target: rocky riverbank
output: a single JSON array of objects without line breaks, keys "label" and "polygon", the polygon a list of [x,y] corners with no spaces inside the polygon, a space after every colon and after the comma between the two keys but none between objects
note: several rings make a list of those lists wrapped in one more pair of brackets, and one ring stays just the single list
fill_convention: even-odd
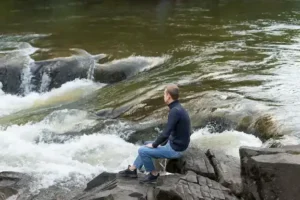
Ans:
[{"label": "rocky riverbank", "polygon": [[[55,195],[49,195],[54,189],[45,190],[38,194],[32,195],[29,190],[30,176],[15,172],[4,172],[0,173],[0,200],[13,199],[19,200],[58,199],[87,200],[140,200],[144,199],[151,200],[233,200],[241,199],[246,200],[295,200],[300,194],[298,183],[300,176],[300,146],[286,146],[288,147],[270,149],[242,147],[240,149],[240,160],[234,157],[228,156],[221,152],[215,152],[211,150],[203,151],[191,147],[180,160],[169,160],[156,184],[150,185],[142,185],[135,179],[127,179],[116,176],[118,174],[104,172],[99,175],[89,182],[83,191],[77,190],[71,191],[67,194],[61,195],[56,190]],[[139,178],[145,175],[140,172]]]}]

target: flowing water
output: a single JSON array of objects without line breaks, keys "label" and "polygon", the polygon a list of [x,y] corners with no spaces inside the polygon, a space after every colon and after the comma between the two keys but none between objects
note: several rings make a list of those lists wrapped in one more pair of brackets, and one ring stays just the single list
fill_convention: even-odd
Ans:
[{"label": "flowing water", "polygon": [[[166,83],[174,82],[182,86],[182,100],[187,103],[196,95],[206,92],[218,92],[229,104],[234,103],[240,108],[249,106],[244,102],[251,102],[249,113],[255,108],[258,113],[271,115],[285,132],[281,142],[285,144],[299,144],[300,128],[299,86],[300,62],[300,1],[294,0],[279,1],[263,0],[246,1],[240,0],[211,0],[207,1],[189,0],[147,0],[143,1],[131,0],[100,0],[86,1],[72,0],[50,1],[0,1],[0,62],[5,66],[9,64],[21,66],[20,87],[15,95],[4,91],[4,81],[0,86],[0,149],[0,171],[18,171],[30,174],[36,179],[30,188],[34,191],[61,183],[62,187],[68,185],[84,184],[94,176],[104,170],[115,172],[125,167],[135,159],[139,145],[128,142],[128,138],[132,132],[128,131],[134,123],[143,126],[159,119],[154,113],[164,107],[161,90]],[[255,136],[236,130],[224,130],[219,133],[211,133],[209,126],[199,128],[195,127],[191,145],[205,149],[209,148],[216,149],[237,157],[239,147],[244,145],[257,147],[267,145]],[[67,82],[56,88],[50,89],[53,74],[49,71],[43,72],[40,85],[34,85],[33,62],[57,59],[75,60],[87,69],[85,78],[80,78]],[[134,112],[131,118],[109,120],[96,118],[95,112],[104,108],[114,108],[128,104],[149,107],[148,111]],[[128,80],[110,85],[99,82],[94,71],[98,68],[126,68],[131,74]],[[238,95],[242,100],[238,102],[231,102],[228,94]],[[99,124],[104,126],[94,130]],[[207,103],[215,101],[208,99]]]}]

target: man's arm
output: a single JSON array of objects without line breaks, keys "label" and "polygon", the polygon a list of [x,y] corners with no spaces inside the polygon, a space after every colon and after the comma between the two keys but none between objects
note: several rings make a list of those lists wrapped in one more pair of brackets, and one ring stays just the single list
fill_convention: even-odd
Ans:
[{"label": "man's arm", "polygon": [[168,118],[168,122],[164,130],[158,137],[154,143],[152,145],[153,148],[158,148],[156,147],[166,141],[169,137],[172,131],[174,130],[175,126],[179,119],[178,110],[173,108],[169,113]]}]

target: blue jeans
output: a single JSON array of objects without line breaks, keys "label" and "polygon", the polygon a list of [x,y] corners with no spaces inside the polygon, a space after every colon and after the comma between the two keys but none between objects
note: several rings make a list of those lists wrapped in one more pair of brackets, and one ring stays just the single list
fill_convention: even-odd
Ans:
[{"label": "blue jeans", "polygon": [[[141,169],[143,165],[144,166],[147,172],[151,172],[155,170],[155,168],[152,159],[155,158],[162,158],[173,159],[181,157],[182,153],[183,152],[178,152],[172,149],[168,141],[168,143],[164,146],[159,146],[156,148],[151,148],[144,146],[140,147],[138,151],[138,155],[139,154],[134,162],[134,166],[138,169]],[[144,143],[145,145],[150,143],[154,143],[152,141],[148,141]]]}]

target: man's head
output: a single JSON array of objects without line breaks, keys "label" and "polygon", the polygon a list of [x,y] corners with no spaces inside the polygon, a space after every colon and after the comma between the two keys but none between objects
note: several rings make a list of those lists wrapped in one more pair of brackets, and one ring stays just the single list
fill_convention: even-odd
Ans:
[{"label": "man's head", "polygon": [[170,84],[166,86],[164,93],[164,100],[166,104],[169,104],[176,100],[178,100],[179,96],[179,89],[177,85],[173,84]]}]

